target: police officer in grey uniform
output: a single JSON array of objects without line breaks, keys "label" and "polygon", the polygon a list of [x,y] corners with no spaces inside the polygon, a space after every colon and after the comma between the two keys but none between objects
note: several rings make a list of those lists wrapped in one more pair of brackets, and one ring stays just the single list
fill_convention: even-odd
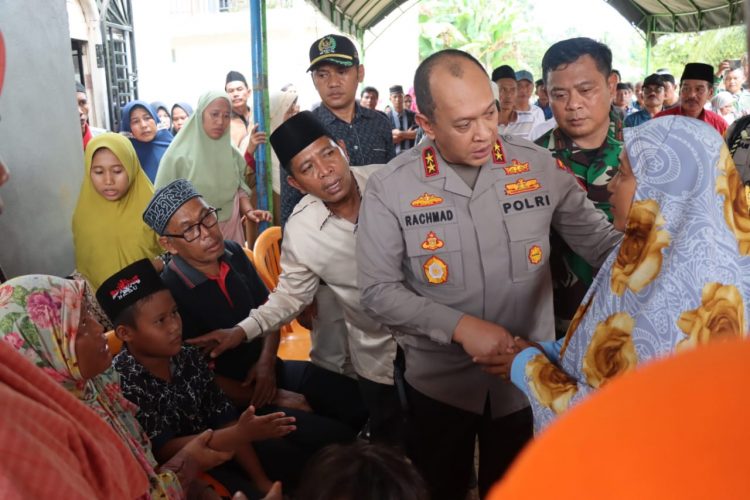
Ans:
[{"label": "police officer in grey uniform", "polygon": [[549,232],[553,226],[579,255],[598,267],[621,238],[600,211],[596,210],[570,172],[556,162],[548,152],[523,139],[497,136],[497,110],[487,74],[479,62],[465,52],[449,49],[427,58],[416,71],[415,87],[421,114],[417,117],[428,138],[370,177],[360,215],[357,239],[358,277],[362,304],[375,319],[394,328],[405,357],[406,392],[410,413],[405,446],[408,454],[425,478],[433,499],[460,500],[465,498],[473,464],[475,437],[479,438],[480,454],[479,485],[482,496],[500,476],[532,434],[531,414],[526,397],[505,380],[485,372],[475,358],[514,350],[513,335],[532,341],[554,340],[554,324],[549,257]]}]

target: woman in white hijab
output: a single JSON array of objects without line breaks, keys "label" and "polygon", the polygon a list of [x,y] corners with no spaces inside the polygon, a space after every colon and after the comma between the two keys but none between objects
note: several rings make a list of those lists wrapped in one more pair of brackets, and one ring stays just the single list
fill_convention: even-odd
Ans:
[{"label": "woman in white hijab", "polygon": [[721,91],[714,96],[711,100],[711,109],[716,113],[723,117],[728,124],[733,123],[738,117],[735,113],[735,101],[733,95],[726,91]]}]

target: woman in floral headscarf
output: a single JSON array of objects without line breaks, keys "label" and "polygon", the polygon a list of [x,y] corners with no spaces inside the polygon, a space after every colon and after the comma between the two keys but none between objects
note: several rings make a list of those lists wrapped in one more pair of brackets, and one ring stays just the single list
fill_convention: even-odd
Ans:
[{"label": "woman in floral headscarf", "polygon": [[[568,408],[613,378],[651,359],[718,339],[745,336],[748,330],[750,287],[750,218],[743,185],[722,138],[702,122],[684,117],[663,117],[625,131],[625,147],[620,171],[610,185],[615,227],[625,232],[625,237],[603,265],[572,321],[565,338],[559,341],[532,345],[517,340],[521,353],[507,356],[512,359],[511,378],[514,384],[529,396],[537,431]],[[503,372],[497,363],[487,371]]]},{"label": "woman in floral headscarf", "polygon": [[[12,279],[0,286],[0,339],[15,349],[96,413],[111,426],[136,458],[149,480],[150,490],[139,498],[185,498],[180,479],[186,487],[198,471],[188,455],[195,451],[187,445],[182,456],[166,465],[159,472],[147,437],[135,418],[135,406],[122,396],[116,372],[110,367],[112,360],[102,328],[84,308],[84,282],[41,275],[30,275]],[[171,467],[179,471],[180,476],[171,471]]]}]

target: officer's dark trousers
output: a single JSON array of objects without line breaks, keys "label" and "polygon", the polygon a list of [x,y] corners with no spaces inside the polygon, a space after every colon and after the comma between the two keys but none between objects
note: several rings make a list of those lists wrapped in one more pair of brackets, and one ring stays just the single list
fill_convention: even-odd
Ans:
[{"label": "officer's dark trousers", "polygon": [[496,419],[490,418],[489,403],[481,416],[434,400],[407,385],[407,392],[410,410],[407,426],[406,446],[407,454],[420,472],[428,486],[432,500],[465,500],[474,463],[475,440],[478,436],[480,458],[478,478],[480,495],[483,499],[491,486],[500,478],[524,445],[533,435],[532,413],[530,408]]},{"label": "officer's dark trousers", "polygon": [[405,429],[405,416],[403,412],[394,386],[376,382],[360,376],[358,380],[362,397],[369,411],[370,418],[369,422],[371,442],[402,448]]},{"label": "officer's dark trousers", "polygon": [[303,394],[316,413],[342,422],[349,426],[355,434],[360,431],[367,420],[368,413],[362,398],[357,380],[328,370],[315,365],[309,361],[283,361],[283,370],[279,378],[279,386],[285,389]]}]

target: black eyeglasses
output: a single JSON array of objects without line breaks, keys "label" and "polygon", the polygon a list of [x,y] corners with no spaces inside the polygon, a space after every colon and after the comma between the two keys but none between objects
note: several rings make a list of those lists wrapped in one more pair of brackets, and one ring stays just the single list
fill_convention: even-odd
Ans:
[{"label": "black eyeglasses", "polygon": [[218,217],[217,213],[222,209],[219,208],[210,208],[206,214],[195,224],[191,225],[181,234],[163,234],[163,236],[181,238],[189,243],[199,238],[201,234],[201,227],[208,229],[214,227],[218,222]]}]

